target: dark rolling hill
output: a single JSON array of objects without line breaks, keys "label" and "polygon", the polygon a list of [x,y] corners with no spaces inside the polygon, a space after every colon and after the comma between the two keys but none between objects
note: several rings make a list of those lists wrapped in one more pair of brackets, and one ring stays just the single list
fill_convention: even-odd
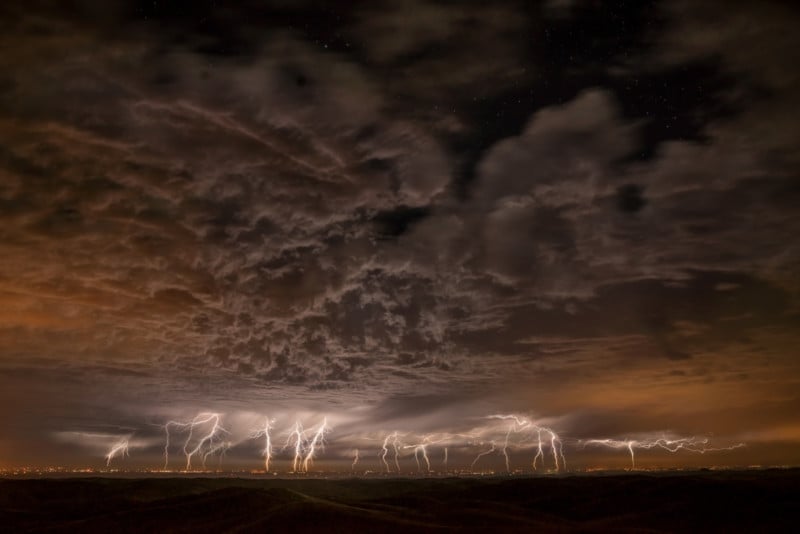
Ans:
[{"label": "dark rolling hill", "polygon": [[335,479],[143,478],[0,479],[0,530],[10,532],[437,532],[449,531],[478,532],[785,532],[793,530],[800,494],[800,470],[779,470],[752,472],[717,472],[525,478]]}]

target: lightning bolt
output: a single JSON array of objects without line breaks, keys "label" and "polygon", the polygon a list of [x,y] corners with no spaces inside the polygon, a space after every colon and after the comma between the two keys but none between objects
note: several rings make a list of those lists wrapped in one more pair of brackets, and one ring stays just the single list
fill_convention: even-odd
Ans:
[{"label": "lightning bolt", "polygon": [[312,438],[308,443],[305,456],[302,462],[302,471],[307,473],[309,466],[313,461],[317,448],[324,448],[324,438],[326,433],[330,430],[327,424],[327,418],[324,418],[322,423],[319,426]]},{"label": "lightning bolt", "polygon": [[665,450],[671,453],[676,453],[682,450],[693,453],[704,454],[708,452],[729,451],[747,446],[743,443],[739,443],[725,447],[712,447],[708,446],[708,439],[694,437],[670,439],[663,437],[658,439],[630,440],[602,439],[591,439],[583,442],[584,446],[600,446],[613,449],[627,449],[631,459],[631,470],[636,469],[635,454],[635,450],[639,449],[644,450],[648,450],[658,448]]},{"label": "lightning bolt", "polygon": [[324,448],[324,438],[326,433],[330,431],[330,430],[327,424],[327,418],[324,418],[308,445],[306,455],[303,461],[303,472],[308,472],[308,467],[313,461],[317,447]]},{"label": "lightning bolt", "polygon": [[307,473],[309,467],[313,462],[317,449],[324,449],[325,434],[331,430],[327,423],[327,416],[318,427],[311,439],[307,439],[307,431],[303,429],[301,422],[297,420],[287,439],[284,449],[294,444],[294,452],[292,468],[292,473]]},{"label": "lightning bolt", "polygon": [[[202,467],[205,468],[205,462],[208,454],[216,452],[220,449],[220,444],[215,444],[215,439],[222,433],[228,433],[225,429],[220,426],[221,415],[214,413],[208,414],[200,414],[193,420],[189,426],[189,434],[183,448],[184,453],[187,459],[186,470],[190,470],[192,457],[197,454],[202,454],[203,448],[208,445],[208,452],[202,455]],[[212,423],[211,427],[197,442],[194,448],[189,448],[193,434],[196,428],[207,423]]]},{"label": "lightning bolt", "polygon": [[502,450],[502,455],[503,455],[507,472],[510,473],[510,461],[508,452],[509,440],[512,432],[517,432],[526,427],[529,423],[527,420],[522,420],[515,416],[504,417],[513,419],[514,420],[506,433]]},{"label": "lightning bolt", "polygon": [[533,470],[537,470],[537,463],[540,459],[544,468],[545,459],[542,433],[549,435],[549,441],[554,463],[554,467],[556,471],[566,469],[566,460],[563,451],[563,445],[558,435],[550,428],[534,425],[533,427],[536,432],[536,449],[537,451],[532,463]]},{"label": "lightning bolt", "polygon": [[[566,469],[566,460],[563,453],[563,447],[562,443],[558,437],[556,433],[549,429],[546,428],[542,429],[550,434],[551,448],[554,460],[556,472],[563,468]],[[561,467],[559,464],[559,457],[561,460]]]},{"label": "lightning bolt", "polygon": [[353,461],[351,465],[351,471],[354,472],[357,464],[359,460],[359,451],[358,449],[354,449],[354,454]]},{"label": "lightning bolt", "polygon": [[479,453],[472,462],[470,467],[470,471],[473,472],[476,464],[482,457],[490,454],[495,452],[497,449],[494,441],[491,442],[491,447],[489,450]]},{"label": "lightning bolt", "polygon": [[440,443],[446,439],[446,435],[445,437],[440,436],[439,439],[434,440],[430,434],[423,437],[421,442],[416,444],[403,446],[403,448],[414,450],[414,456],[417,464],[418,472],[422,471],[420,456],[425,463],[427,473],[431,473],[431,464],[427,449],[428,446]]},{"label": "lightning bolt", "polygon": [[202,455],[202,469],[205,470],[206,466],[206,462],[208,457],[214,454],[218,454],[218,468],[221,466],[222,460],[229,449],[231,448],[232,444],[230,441],[223,441],[216,443],[211,443],[208,448]]},{"label": "lightning bolt", "polygon": [[395,434],[392,444],[394,452],[394,463],[398,473],[398,475],[401,471],[399,463],[400,449],[399,435]]},{"label": "lightning bolt", "polygon": [[169,428],[169,423],[164,425],[165,435],[166,433],[164,452],[165,461],[164,466],[164,471],[168,470],[169,456],[170,437]]},{"label": "lightning bolt", "polygon": [[510,465],[508,452],[509,440],[512,433],[516,433],[528,429],[535,433],[536,437],[535,443],[537,452],[532,462],[533,471],[537,469],[537,464],[540,459],[544,465],[544,449],[543,432],[546,440],[548,435],[551,452],[553,457],[555,471],[559,471],[566,468],[566,461],[563,451],[563,445],[561,440],[558,435],[551,429],[531,422],[516,415],[490,415],[489,419],[509,420],[513,422],[505,434],[505,438],[501,453],[504,457],[507,472],[510,472]]},{"label": "lightning bolt", "polygon": [[540,460],[544,463],[544,455],[542,443],[541,428],[536,429],[537,435],[537,452],[532,462],[532,467],[534,471],[537,470],[537,461]]},{"label": "lightning bolt", "polygon": [[388,454],[388,445],[389,441],[394,434],[390,434],[392,435],[387,435],[383,442],[382,447],[382,451],[380,455],[383,464],[387,473],[391,472],[390,471],[389,466],[386,458]]},{"label": "lightning bolt", "polygon": [[265,419],[264,428],[251,432],[250,437],[252,439],[256,439],[264,437],[265,441],[265,445],[261,455],[264,457],[265,467],[265,472],[269,472],[271,459],[273,454],[270,432],[273,428],[271,423],[275,422],[267,417]]},{"label": "lightning bolt", "polygon": [[420,466],[418,457],[419,453],[421,453],[426,465],[426,469],[429,474],[431,472],[430,461],[427,452],[427,443],[421,443],[416,446],[414,450],[415,452],[415,459],[417,459],[418,470]]},{"label": "lightning bolt", "polygon": [[447,472],[448,466],[448,449],[446,446],[444,449],[443,468],[444,472]]},{"label": "lightning bolt", "polygon": [[[231,444],[219,441],[221,434],[229,433],[221,425],[221,414],[215,413],[201,413],[188,422],[168,421],[164,426],[166,436],[165,443],[165,470],[167,469],[169,460],[170,431],[171,427],[182,430],[188,430],[188,434],[183,446],[183,451],[186,458],[186,471],[190,470],[192,458],[196,455],[202,458],[202,465],[205,469],[205,463],[208,456],[227,449]],[[211,427],[197,441],[194,447],[190,447],[195,431],[198,427],[202,428],[205,424]]]},{"label": "lightning bolt", "polygon": [[292,468],[292,472],[296,473],[301,465],[305,439],[305,433],[299,420],[295,422],[294,428],[290,433],[284,448],[288,447],[294,438],[294,454]]},{"label": "lightning bolt", "polygon": [[394,462],[397,472],[400,473],[399,458],[399,453],[400,445],[398,432],[396,431],[386,436],[382,445],[381,459],[388,474],[391,472],[388,462],[386,458],[389,452],[389,445],[391,445],[394,451]]},{"label": "lightning bolt", "polygon": [[628,441],[627,443],[627,447],[629,451],[631,458],[632,466],[631,464],[631,469],[635,469],[635,455],[633,447],[633,443],[632,441]]},{"label": "lightning bolt", "polygon": [[106,455],[106,462],[107,468],[110,464],[112,459],[117,456],[124,457],[129,457],[129,437],[122,437],[114,444]]}]

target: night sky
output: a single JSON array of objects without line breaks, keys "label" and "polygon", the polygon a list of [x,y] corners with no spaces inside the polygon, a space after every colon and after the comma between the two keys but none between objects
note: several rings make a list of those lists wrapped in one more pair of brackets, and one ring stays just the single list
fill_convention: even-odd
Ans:
[{"label": "night sky", "polygon": [[[263,438],[249,439],[268,416],[273,420],[274,470],[291,471],[292,450],[280,451],[297,420],[313,432],[326,416],[331,429],[317,465],[349,468],[357,448],[364,469],[381,470],[379,451],[386,436],[398,431],[402,471],[415,470],[415,445],[425,442],[436,470],[447,446],[453,469],[509,439],[511,468],[530,469],[536,428],[557,432],[569,467],[629,466],[628,452],[587,440],[707,439],[707,448],[747,445],[728,451],[639,451],[641,466],[800,464],[800,9],[790,1],[340,1],[24,1],[0,6],[0,468],[28,465],[104,466],[109,447],[127,438],[131,457],[112,460],[116,467],[163,465],[164,424],[218,412],[230,450],[213,465],[260,468]],[[175,426],[170,467],[182,468],[184,427]],[[480,460],[485,469],[506,469],[496,450]],[[528,422],[523,428],[490,416],[514,414]]]}]

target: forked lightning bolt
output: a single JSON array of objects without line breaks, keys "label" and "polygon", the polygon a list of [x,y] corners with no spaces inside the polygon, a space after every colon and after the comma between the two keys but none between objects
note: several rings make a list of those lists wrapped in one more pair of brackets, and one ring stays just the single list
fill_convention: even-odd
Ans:
[{"label": "forked lightning bolt", "polygon": [[271,423],[275,422],[267,417],[265,419],[264,427],[253,431],[250,435],[250,439],[257,439],[263,437],[265,440],[265,445],[262,451],[262,455],[264,458],[265,471],[269,472],[273,453],[270,432],[273,428]]},{"label": "forked lightning bolt", "polygon": [[497,450],[494,440],[491,443],[491,448],[485,451],[478,454],[472,462],[470,467],[470,471],[474,473],[475,466],[480,459],[485,456],[495,452]]},{"label": "forked lightning bolt", "polygon": [[310,466],[318,450],[324,448],[325,435],[331,430],[327,423],[327,418],[324,419],[310,439],[307,438],[307,433],[298,419],[295,424],[288,437],[284,449],[294,444],[294,453],[292,467],[292,473],[307,473]]},{"label": "forked lightning bolt", "polygon": [[387,473],[391,472],[388,462],[386,458],[389,452],[389,445],[391,445],[394,451],[394,462],[397,472],[400,473],[399,454],[400,445],[398,432],[396,431],[388,435],[387,435],[383,442],[381,453],[381,458]]},{"label": "forked lightning bolt", "polygon": [[508,443],[511,434],[524,431],[530,431],[535,434],[535,438],[536,454],[532,462],[532,466],[533,470],[537,470],[537,464],[540,459],[544,466],[544,442],[549,438],[549,442],[554,464],[554,470],[559,471],[566,468],[566,460],[563,451],[563,444],[558,435],[551,429],[534,423],[515,415],[491,415],[489,419],[511,420],[512,424],[506,434],[502,453],[504,457],[507,471],[510,471],[508,451]]},{"label": "forked lightning bolt", "polygon": [[631,459],[631,469],[636,469],[635,450],[649,450],[655,448],[659,448],[667,451],[673,453],[683,450],[694,453],[705,454],[706,452],[729,451],[747,446],[743,443],[738,443],[734,445],[726,447],[712,447],[708,446],[708,439],[695,437],[670,439],[664,437],[656,439],[648,439],[640,440],[592,439],[583,441],[584,446],[600,446],[617,450],[622,449],[627,449]]},{"label": "forked lightning bolt", "polygon": [[[186,422],[170,420],[164,426],[166,436],[164,452],[165,460],[164,469],[168,469],[170,438],[170,429],[171,427],[188,433],[182,449],[186,459],[186,471],[190,470],[192,466],[192,458],[196,455],[201,456],[203,469],[209,455],[217,453],[223,453],[230,447],[230,443],[221,440],[221,435],[229,433],[221,425],[221,414],[215,413],[201,413],[190,421]],[[199,438],[194,437],[196,430],[208,427],[205,433],[201,434]],[[197,442],[192,446],[193,437]]]},{"label": "forked lightning bolt", "polygon": [[325,434],[330,430],[327,424],[327,418],[324,418],[318,429],[313,436],[308,445],[305,457],[303,460],[303,472],[308,472],[309,465],[313,460],[318,448],[324,448],[324,442]]},{"label": "forked lightning bolt", "polygon": [[129,437],[122,437],[114,444],[106,455],[106,466],[110,465],[112,459],[118,456],[121,457],[125,457],[129,456]]},{"label": "forked lightning bolt", "polygon": [[284,448],[288,447],[294,439],[294,454],[292,466],[292,472],[298,472],[301,465],[305,438],[305,433],[299,420],[296,421],[293,429],[290,433]]}]

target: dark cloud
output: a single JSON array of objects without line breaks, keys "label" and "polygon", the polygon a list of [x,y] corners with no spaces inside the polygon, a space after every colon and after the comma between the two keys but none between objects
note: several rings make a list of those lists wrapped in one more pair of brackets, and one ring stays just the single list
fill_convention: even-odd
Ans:
[{"label": "dark cloud", "polygon": [[635,184],[626,184],[617,188],[617,206],[620,211],[627,213],[635,213],[641,210],[647,203],[642,187]]}]

